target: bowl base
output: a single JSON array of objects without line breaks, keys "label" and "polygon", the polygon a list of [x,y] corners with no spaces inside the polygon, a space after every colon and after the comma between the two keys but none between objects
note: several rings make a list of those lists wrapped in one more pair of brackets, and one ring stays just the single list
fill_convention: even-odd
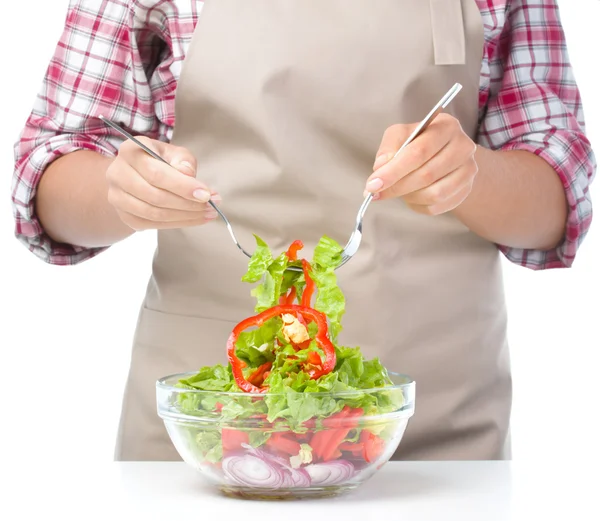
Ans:
[{"label": "bowl base", "polygon": [[342,495],[351,491],[357,488],[359,484],[350,484],[341,486],[283,489],[277,489],[273,490],[223,485],[219,487],[220,492],[227,497],[238,499],[274,501],[290,501],[306,499],[313,499],[330,498]]}]

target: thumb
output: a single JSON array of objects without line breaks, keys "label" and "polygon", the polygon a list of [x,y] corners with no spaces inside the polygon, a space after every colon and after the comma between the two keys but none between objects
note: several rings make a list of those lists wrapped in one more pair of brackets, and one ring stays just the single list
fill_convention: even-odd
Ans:
[{"label": "thumb", "polygon": [[384,133],[381,143],[379,147],[373,167],[373,171],[375,171],[390,161],[408,138],[416,126],[418,124],[397,124],[389,127]]}]

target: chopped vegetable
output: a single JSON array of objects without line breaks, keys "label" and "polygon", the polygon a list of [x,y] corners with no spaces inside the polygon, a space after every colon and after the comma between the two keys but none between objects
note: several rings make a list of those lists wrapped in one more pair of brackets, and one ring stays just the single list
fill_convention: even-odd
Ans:
[{"label": "chopped vegetable", "polygon": [[297,255],[298,251],[302,249],[304,246],[302,242],[298,240],[295,240],[290,246],[286,254],[290,262],[293,262],[297,260]]},{"label": "chopped vegetable", "polygon": [[303,293],[302,298],[301,305],[306,307],[310,307],[312,298],[315,288],[315,283],[310,275],[310,271],[311,271],[309,263],[304,259],[302,262],[303,271],[306,285]]},{"label": "chopped vegetable", "polygon": [[227,342],[227,349],[228,357],[236,383],[241,390],[250,393],[257,393],[266,392],[266,388],[260,388],[252,384],[244,377],[243,370],[246,364],[239,359],[236,353],[236,343],[240,334],[247,329],[253,326],[260,327],[268,320],[288,314],[296,316],[300,315],[304,318],[317,324],[318,328],[317,333],[314,339],[318,345],[325,353],[325,359],[322,363],[320,368],[311,370],[308,376],[313,380],[331,372],[335,368],[336,358],[335,348],[327,336],[328,328],[326,318],[322,313],[307,307],[295,305],[279,305],[270,308],[255,316],[246,319],[235,326]]},{"label": "chopped vegetable", "polygon": [[313,464],[304,467],[304,469],[309,475],[311,480],[311,485],[316,486],[330,486],[346,482],[351,479],[355,472],[355,468],[353,464],[348,461],[342,460],[325,463]]},{"label": "chopped vegetable", "polygon": [[283,453],[289,456],[293,456],[298,454],[301,449],[301,445],[297,441],[286,436],[286,434],[280,432],[276,432],[272,434],[267,443],[267,445],[275,450]]},{"label": "chopped vegetable", "polygon": [[312,462],[312,447],[307,444],[303,444],[300,446],[300,450],[297,455],[290,457],[290,465],[294,468],[298,468],[304,464],[308,464]]},{"label": "chopped vegetable", "polygon": [[224,453],[234,451],[241,449],[243,445],[249,443],[249,436],[247,432],[227,428],[223,428],[221,435],[222,445],[222,449]]},{"label": "chopped vegetable", "polygon": [[[256,298],[255,315],[243,320],[234,327],[227,341],[227,366],[202,367],[196,375],[179,381],[178,387],[204,393],[182,392],[179,396],[177,406],[182,413],[193,415],[209,411],[218,417],[221,427],[208,432],[186,431],[186,442],[199,460],[212,466],[220,466],[226,479],[234,485],[274,489],[294,487],[331,486],[348,481],[367,464],[381,460],[388,442],[393,439],[394,427],[370,423],[369,417],[395,411],[404,404],[402,392],[394,388],[386,370],[378,359],[366,360],[359,348],[338,345],[337,340],[345,307],[344,297],[337,283],[335,268],[340,263],[342,247],[325,236],[317,245],[312,262],[297,257],[304,243],[295,240],[284,253],[274,258],[265,242],[256,236],[257,247],[242,281],[254,283],[261,281],[251,292]],[[242,419],[250,420],[238,429],[230,428]],[[286,270],[293,265],[303,270]]]},{"label": "chopped vegetable", "polygon": [[385,443],[383,439],[365,429],[362,431],[361,438],[361,442],[363,446],[364,456],[365,461],[369,463],[377,460],[381,455],[384,451],[385,447]]},{"label": "chopped vegetable", "polygon": [[233,456],[229,456],[223,459],[222,467],[225,477],[237,484],[244,486],[263,488],[276,489],[282,487],[285,481],[285,476],[282,468],[279,468],[271,462],[265,459],[252,454],[244,453]]},{"label": "chopped vegetable", "polygon": [[282,317],[283,323],[282,332],[285,339],[289,343],[295,345],[299,345],[311,339],[308,333],[307,327],[300,322],[293,314],[283,314]]}]

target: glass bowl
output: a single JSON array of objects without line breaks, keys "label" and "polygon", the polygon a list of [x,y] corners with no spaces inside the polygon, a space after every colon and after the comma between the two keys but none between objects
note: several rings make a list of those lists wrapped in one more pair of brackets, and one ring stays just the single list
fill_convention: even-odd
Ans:
[{"label": "glass bowl", "polygon": [[298,393],[260,394],[215,392],[178,387],[179,380],[191,377],[196,373],[181,373],[162,378],[156,382],[157,410],[175,447],[183,461],[195,468],[214,486],[227,496],[257,499],[295,499],[334,496],[354,489],[372,477],[392,456],[398,447],[415,407],[415,382],[408,376],[390,373],[393,385],[374,389],[335,393]]}]

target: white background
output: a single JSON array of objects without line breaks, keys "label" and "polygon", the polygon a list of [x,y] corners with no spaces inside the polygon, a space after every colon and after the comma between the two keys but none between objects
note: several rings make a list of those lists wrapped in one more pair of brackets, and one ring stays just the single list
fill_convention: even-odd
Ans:
[{"label": "white background", "polygon": [[[150,232],[127,240],[92,261],[68,268],[44,265],[14,239],[10,194],[14,143],[28,115],[64,22],[68,0],[30,0],[6,3],[2,9],[4,23],[0,36],[3,59],[0,67],[2,111],[0,130],[0,263],[0,293],[3,303],[0,315],[0,358],[2,392],[0,442],[2,472],[16,471],[18,463],[45,465],[85,458],[91,463],[111,460],[134,327],[150,271],[155,237]],[[510,336],[514,374],[513,444],[515,461],[540,460],[554,457],[586,461],[599,456],[600,425],[598,418],[600,355],[600,223],[594,223],[572,270],[536,272],[505,264],[506,288],[509,302]],[[581,88],[590,138],[600,157],[600,75],[598,66],[600,3],[595,0],[561,0],[560,5],[573,64]],[[591,195],[600,194],[600,186],[593,186]]]}]

